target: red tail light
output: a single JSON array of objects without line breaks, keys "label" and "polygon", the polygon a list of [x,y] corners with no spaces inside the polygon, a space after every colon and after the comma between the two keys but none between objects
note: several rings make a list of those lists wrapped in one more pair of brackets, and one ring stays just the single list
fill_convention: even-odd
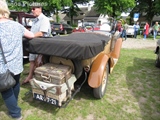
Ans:
[{"label": "red tail light", "polygon": [[60,28],[61,32],[63,29],[63,25],[61,23]]}]

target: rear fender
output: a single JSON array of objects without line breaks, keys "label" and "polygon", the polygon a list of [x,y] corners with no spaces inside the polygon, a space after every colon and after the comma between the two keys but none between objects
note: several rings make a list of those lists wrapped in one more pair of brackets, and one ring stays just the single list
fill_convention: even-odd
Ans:
[{"label": "rear fender", "polygon": [[98,88],[101,84],[102,83],[102,79],[105,69],[107,63],[109,59],[109,55],[108,57],[105,53],[101,52],[96,58],[93,63],[92,65],[88,79],[88,83],[90,87],[94,88]]},{"label": "rear fender", "polygon": [[159,54],[159,47],[158,45],[155,51],[155,54]]}]

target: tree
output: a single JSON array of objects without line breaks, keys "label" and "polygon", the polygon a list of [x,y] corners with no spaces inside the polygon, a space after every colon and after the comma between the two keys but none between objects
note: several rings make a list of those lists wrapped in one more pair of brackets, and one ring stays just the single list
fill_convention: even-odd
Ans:
[{"label": "tree", "polygon": [[[27,12],[30,13],[31,11],[31,6],[32,4],[38,2],[36,3],[40,3],[43,7],[43,13],[48,16],[52,15],[50,14],[54,14],[58,15],[58,11],[60,11],[61,10],[63,6],[71,6],[72,4],[72,0],[47,0],[49,1],[43,0],[36,0],[36,2],[33,0],[26,0],[28,1],[22,0],[24,1],[18,0],[6,0],[8,4],[10,10],[14,10]],[[57,20],[58,22],[58,16],[56,16]]]},{"label": "tree", "polygon": [[107,15],[106,14],[114,18],[116,18],[123,12],[129,12],[135,5],[135,0],[95,0],[95,5],[94,5],[96,9],[99,13],[103,14]]},{"label": "tree", "polygon": [[141,16],[145,17],[148,22],[151,23],[152,19],[153,19],[154,15],[159,15],[160,11],[159,7],[160,9],[160,0],[136,0],[136,5],[134,9],[132,10],[131,15],[132,15],[132,17],[135,12],[138,13],[140,13],[140,17],[143,17]]},{"label": "tree", "polygon": [[[90,0],[47,0],[49,1],[43,0],[36,0],[36,2],[38,2],[43,4],[43,13],[48,16],[52,16],[50,15],[52,14],[56,15],[56,22],[59,22],[59,19],[58,12],[62,10],[63,9],[67,15],[68,16],[71,18],[71,24],[73,20],[73,16],[77,16],[77,11],[79,11],[80,10],[77,5],[78,3],[81,4],[86,3]],[[34,2],[35,2],[34,0],[20,1],[22,0],[7,0],[10,10],[14,10],[27,12],[29,13],[31,12],[30,7],[31,7],[30,5]],[[66,9],[64,9],[66,5],[67,6],[69,7]]]},{"label": "tree", "polygon": [[70,16],[71,22],[70,24],[73,25],[73,18],[74,16],[78,16],[77,12],[78,13],[79,10],[80,12],[80,9],[77,4],[84,4],[89,2],[89,0],[72,0],[72,5],[68,8],[61,10],[64,11],[67,15],[69,18]]}]

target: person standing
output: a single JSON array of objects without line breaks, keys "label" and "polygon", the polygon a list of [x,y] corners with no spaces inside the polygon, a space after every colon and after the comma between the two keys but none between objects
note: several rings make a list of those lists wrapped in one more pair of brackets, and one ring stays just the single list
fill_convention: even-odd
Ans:
[{"label": "person standing", "polygon": [[125,24],[123,26],[122,34],[122,38],[125,38],[126,41],[127,38],[127,33],[126,32],[128,28],[128,25],[126,21],[125,20]]},{"label": "person standing", "polygon": [[137,38],[138,30],[140,29],[139,22],[135,22],[137,23],[134,25],[134,38]]},{"label": "person standing", "polygon": [[156,22],[153,27],[153,29],[154,41],[156,39],[157,33],[158,32],[160,27],[158,23],[159,22]]},{"label": "person standing", "polygon": [[143,40],[147,40],[146,39],[149,33],[149,25],[147,21],[146,24],[145,23],[143,34],[144,32],[144,36]]},{"label": "person standing", "polygon": [[[35,37],[47,37],[51,36],[51,26],[49,20],[42,12],[42,7],[41,5],[36,3],[36,4],[32,6],[32,12],[35,17],[36,17],[32,24],[31,31],[34,33]],[[22,82],[22,86],[23,85],[30,82],[28,81],[33,78],[33,75],[35,67],[35,63],[36,57],[39,55],[35,54],[31,54],[30,52],[29,56],[30,66],[29,74],[26,79]]]},{"label": "person standing", "polygon": [[115,31],[118,35],[119,33],[119,36],[122,36],[122,25],[121,21],[117,21],[115,29]]},{"label": "person standing", "polygon": [[24,26],[19,23],[9,19],[10,12],[8,8],[7,4],[5,0],[0,0],[0,42],[1,42],[3,51],[4,51],[4,55],[6,59],[7,63],[7,65],[6,66],[3,60],[2,53],[0,50],[0,72],[1,74],[6,72],[7,69],[9,69],[13,75],[14,79],[16,80],[16,84],[11,88],[0,93],[3,99],[8,111],[8,115],[12,118],[18,120],[22,120],[21,109],[18,105],[18,98],[20,90],[20,84],[19,79],[20,81],[20,75],[23,70],[23,54],[22,41],[22,37],[24,36],[28,38],[33,38],[34,36],[34,34],[26,29]]}]

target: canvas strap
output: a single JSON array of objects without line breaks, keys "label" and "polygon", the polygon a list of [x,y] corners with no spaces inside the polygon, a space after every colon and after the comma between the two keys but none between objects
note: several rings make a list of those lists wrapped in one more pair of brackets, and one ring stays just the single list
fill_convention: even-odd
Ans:
[{"label": "canvas strap", "polygon": [[34,84],[37,88],[39,88],[43,91],[44,95],[44,99],[46,100],[46,99],[48,95],[47,96],[48,91],[55,87],[55,85],[52,86],[47,88],[48,89],[42,89],[42,87],[38,84],[36,83],[34,79],[32,80]]}]

